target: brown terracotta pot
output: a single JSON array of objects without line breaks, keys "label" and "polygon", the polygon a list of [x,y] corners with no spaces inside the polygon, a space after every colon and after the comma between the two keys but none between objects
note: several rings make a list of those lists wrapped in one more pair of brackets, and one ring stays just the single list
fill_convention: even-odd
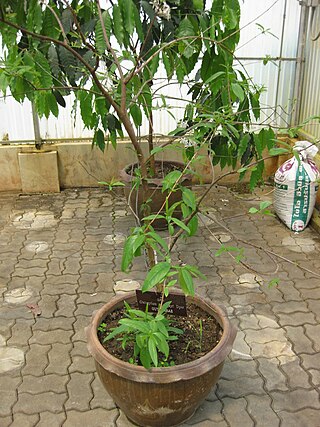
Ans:
[{"label": "brown terracotta pot", "polygon": [[141,366],[132,365],[114,357],[106,351],[99,341],[97,335],[97,328],[106,315],[122,306],[125,299],[129,304],[135,302],[135,293],[116,297],[94,314],[92,321],[86,331],[89,351],[94,358],[98,374],[104,386],[117,405],[121,408],[129,419],[140,426],[163,427],[176,426],[190,418],[218,380],[226,356],[230,353],[236,334],[236,330],[230,323],[225,312],[218,306],[209,301],[196,297],[188,297],[201,308],[216,318],[220,324],[223,330],[222,338],[218,345],[198,360],[181,365],[161,368],[152,368],[148,370]]},{"label": "brown terracotta pot", "polygon": [[[162,179],[156,178],[148,178],[148,190],[146,194],[141,187],[137,190],[132,190],[132,182],[134,179],[134,175],[129,172],[133,169],[135,165],[130,165],[120,171],[120,178],[127,184],[124,188],[125,195],[129,203],[131,208],[140,219],[144,217],[141,206],[148,200],[149,211],[148,215],[159,213],[157,212],[163,213],[162,207],[168,194],[167,190],[162,194]],[[177,190],[170,195],[169,200],[169,206],[171,206],[182,199],[182,194],[180,190]],[[152,225],[156,230],[167,229],[167,221],[161,218],[154,221]],[[184,164],[179,162],[169,161],[157,161],[154,163],[158,164],[171,165],[181,171],[184,169]],[[192,185],[192,174],[185,174],[180,182],[181,185],[189,187]],[[180,209],[176,209],[173,216],[178,219],[182,219],[182,213]]]}]

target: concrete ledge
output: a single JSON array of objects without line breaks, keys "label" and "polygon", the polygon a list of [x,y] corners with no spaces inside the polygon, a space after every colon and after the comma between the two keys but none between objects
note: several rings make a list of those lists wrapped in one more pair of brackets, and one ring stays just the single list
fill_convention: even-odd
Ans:
[{"label": "concrete ledge", "polygon": [[[35,150],[33,146],[13,144],[0,146],[0,191],[48,192],[59,191],[59,188],[90,187],[98,186],[99,181],[109,181],[113,178],[119,179],[119,171],[127,165],[136,162],[136,157],[129,140],[119,141],[116,152],[110,145],[103,154],[97,147],[92,148],[91,141],[68,141],[44,145],[41,150]],[[194,168],[197,175],[202,177],[202,182],[212,182],[213,170],[204,148],[203,158],[194,164]],[[156,158],[167,160],[182,160],[181,151],[167,150]],[[147,141],[143,146],[147,148]]]},{"label": "concrete ledge", "polygon": [[18,153],[18,157],[22,191],[26,193],[49,193],[60,192],[60,188],[58,172],[57,151],[50,151],[46,152]]},{"label": "concrete ledge", "polygon": [[[98,186],[98,181],[109,181],[113,178],[118,178],[120,170],[125,166],[136,161],[135,154],[129,141],[125,139],[118,143],[116,152],[111,145],[103,153],[96,147],[92,148],[91,141],[87,140],[70,140],[45,144],[41,150],[35,150],[34,145],[20,145],[16,144],[6,145],[0,145],[0,191],[25,191],[31,192],[33,187],[39,191],[59,191],[58,188],[90,187]],[[207,150],[203,149],[203,158],[196,163],[194,168],[197,174],[202,177],[202,182],[206,183],[211,182],[213,175],[216,177],[228,171],[226,167],[222,172],[218,165],[213,168],[209,159],[206,155]],[[273,175],[281,164],[292,155],[275,157],[265,162],[265,179]],[[174,150],[169,149],[156,157],[162,159],[181,160],[181,153]],[[238,175],[230,175],[219,182],[224,185],[238,182]],[[40,184],[41,180],[48,183],[53,182],[52,190],[39,189],[35,186]],[[28,162],[22,161],[22,154],[32,154],[29,159],[34,158],[32,167],[28,166]],[[50,156],[48,152],[56,151],[56,158],[51,162],[44,163],[43,159]],[[43,178],[33,176],[37,169],[41,169]],[[320,155],[315,159],[320,170]],[[34,182],[30,186],[27,182],[27,176]],[[317,203],[320,207],[320,193],[318,192]],[[147,142],[144,142],[142,148],[147,148]],[[47,173],[52,176],[45,177]],[[248,175],[244,178],[248,181]]]}]

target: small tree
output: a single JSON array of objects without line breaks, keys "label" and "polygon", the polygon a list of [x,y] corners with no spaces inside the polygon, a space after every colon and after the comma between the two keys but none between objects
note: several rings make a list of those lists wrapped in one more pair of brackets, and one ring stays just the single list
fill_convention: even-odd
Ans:
[{"label": "small tree", "polygon": [[[148,252],[150,269],[142,287],[144,292],[155,287],[167,296],[171,287],[177,283],[186,294],[194,294],[193,277],[201,275],[197,268],[189,265],[172,265],[170,253],[180,235],[193,235],[197,229],[197,213],[203,197],[198,200],[189,188],[182,189],[182,200],[178,202],[183,214],[183,221],[173,217],[175,207],[168,204],[170,194],[180,188],[180,180],[196,156],[197,150],[204,142],[209,146],[214,164],[237,166],[237,161],[247,166],[253,158],[256,166],[251,170],[251,185],[255,185],[262,176],[263,166],[262,151],[273,144],[273,131],[263,130],[257,134],[249,134],[252,114],[258,120],[260,112],[259,100],[261,89],[252,83],[244,71],[234,69],[234,52],[239,39],[240,6],[238,0],[213,0],[209,8],[204,0],[141,1],[135,0],[109,1],[103,8],[99,0],[31,0],[27,2],[16,0],[2,0],[0,8],[0,33],[5,54],[0,71],[0,88],[4,93],[9,88],[13,97],[20,102],[27,98],[33,103],[40,116],[59,115],[59,106],[65,107],[65,97],[73,93],[79,105],[84,125],[93,131],[93,141],[101,150],[105,150],[105,135],[114,148],[125,130],[129,137],[137,157],[142,188],[146,190],[148,178],[154,174],[154,154],[163,148],[153,147],[153,113],[156,101],[166,110],[167,103],[155,85],[160,64],[164,67],[168,86],[176,82],[189,87],[190,98],[186,106],[183,126],[179,124],[172,134],[175,138],[187,138],[191,143],[186,150],[186,166],[184,171],[173,171],[164,179],[163,190],[169,192],[163,207],[169,230],[169,244],[154,231],[153,222],[160,214],[145,217],[142,225],[134,229],[125,246],[122,267],[124,271],[128,270],[134,257],[139,255],[144,247]],[[149,151],[145,155],[138,132],[144,117],[149,121],[148,141]],[[154,351],[144,365],[157,364]],[[159,352],[168,347],[162,342],[154,342]]]}]

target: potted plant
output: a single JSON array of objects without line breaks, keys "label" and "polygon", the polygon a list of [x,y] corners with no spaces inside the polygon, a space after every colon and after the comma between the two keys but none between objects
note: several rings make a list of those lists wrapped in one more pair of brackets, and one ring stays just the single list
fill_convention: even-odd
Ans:
[{"label": "potted plant", "polygon": [[[121,0],[104,9],[98,1],[57,0],[21,2],[5,0],[0,5],[0,30],[3,45],[9,48],[0,75],[0,87],[4,92],[8,86],[18,102],[26,97],[33,102],[39,115],[59,114],[58,105],[65,107],[64,97],[72,93],[79,104],[84,125],[94,131],[93,144],[104,150],[107,142],[116,148],[117,138],[126,132],[136,155],[136,164],[126,170],[132,184],[128,197],[138,201],[141,193],[141,207],[132,209],[138,221],[124,247],[122,270],[128,271],[135,257],[146,254],[149,268],[142,286],[142,294],[153,291],[149,304],[141,296],[143,308],[134,306],[135,295],[111,301],[96,314],[88,330],[89,349],[95,358],[98,372],[115,400],[131,419],[141,425],[168,426],[182,422],[191,416],[217,379],[236,335],[223,310],[195,295],[194,278],[204,277],[195,266],[173,262],[172,251],[179,238],[191,236],[197,232],[199,207],[209,189],[198,199],[190,189],[190,177],[201,147],[206,144],[214,162],[218,161],[222,168],[226,165],[236,166],[239,159],[245,166],[240,172],[244,175],[252,158],[256,161],[251,169],[251,184],[257,183],[263,172],[262,152],[271,139],[261,132],[251,139],[244,132],[251,122],[250,109],[258,118],[260,90],[242,73],[233,69],[234,51],[239,38],[240,5],[237,0],[214,0],[208,8],[203,0],[179,1],[153,1]],[[199,319],[195,329],[198,352],[195,360],[178,365],[170,354],[169,344],[176,343],[184,330],[169,313],[183,304],[187,295],[187,310],[194,306],[217,330],[217,341],[202,354],[201,337],[206,329]],[[170,141],[159,146],[154,145],[154,109],[162,108],[168,112],[168,96],[161,95],[157,86],[157,72],[161,64],[165,68],[166,78],[165,86],[172,85],[175,78],[180,85],[189,84],[191,98],[186,106],[184,119],[172,133]],[[166,170],[165,176],[158,177],[156,155],[173,147],[182,151],[184,163]],[[132,360],[124,361],[114,356],[102,346],[115,337],[120,347],[132,349]],[[116,315],[120,311],[120,326],[109,332],[105,319]],[[149,125],[146,147],[138,134],[144,116]],[[159,220],[169,228],[167,240],[155,231],[155,223]],[[156,208],[150,208],[150,201],[159,197],[154,195],[154,184],[164,196]],[[171,290],[179,286],[183,295]],[[187,186],[181,185],[187,176]]]}]

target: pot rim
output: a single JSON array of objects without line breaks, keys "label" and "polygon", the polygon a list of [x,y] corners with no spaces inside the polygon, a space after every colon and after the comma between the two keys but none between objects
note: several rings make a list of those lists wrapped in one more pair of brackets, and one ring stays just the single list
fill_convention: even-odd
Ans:
[{"label": "pot rim", "polygon": [[107,370],[131,380],[147,383],[168,383],[181,380],[185,380],[203,375],[214,367],[222,363],[231,350],[236,334],[236,329],[230,322],[225,311],[220,307],[209,300],[196,296],[187,298],[192,300],[202,308],[207,311],[217,319],[222,327],[223,331],[222,336],[218,344],[211,350],[199,359],[183,364],[174,366],[153,368],[147,369],[142,366],[132,365],[113,356],[103,347],[98,338],[97,329],[104,316],[109,312],[120,306],[125,300],[129,301],[135,298],[135,292],[130,292],[113,298],[106,304],[93,314],[90,324],[86,329],[87,345],[89,352],[94,358],[97,363]]},{"label": "pot rim", "polygon": [[[134,177],[135,176],[128,174],[127,169],[133,166],[138,165],[138,162],[134,162],[127,165],[122,169],[120,170],[119,174],[122,180],[126,183],[130,183],[133,181]],[[184,163],[178,161],[164,160],[155,160],[155,163],[161,163],[170,164],[184,168]],[[154,185],[158,187],[162,185],[163,179],[161,178],[148,178],[148,184],[150,185]],[[182,177],[181,182],[182,183],[193,180],[192,179],[192,175],[191,173],[187,173]]]}]

